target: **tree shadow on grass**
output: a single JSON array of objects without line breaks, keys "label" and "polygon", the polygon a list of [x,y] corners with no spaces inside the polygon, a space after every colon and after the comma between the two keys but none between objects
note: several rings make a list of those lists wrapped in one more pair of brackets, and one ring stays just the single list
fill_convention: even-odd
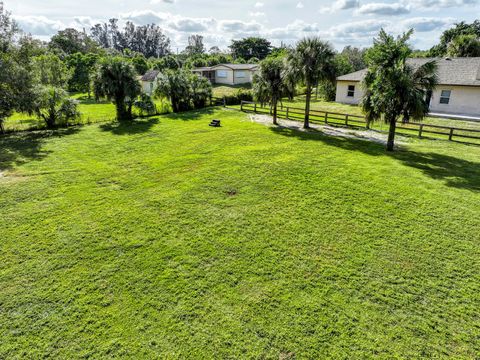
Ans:
[{"label": "tree shadow on grass", "polygon": [[318,130],[312,129],[307,132],[283,127],[271,127],[270,129],[275,133],[283,136],[292,137],[307,141],[319,141],[327,145],[332,146],[351,151],[358,151],[373,156],[387,156],[395,159],[410,167],[421,170],[424,174],[434,179],[443,180],[447,186],[475,191],[480,191],[480,162],[475,162],[447,155],[430,152],[419,152],[400,149],[393,152],[387,152],[384,145],[372,141],[327,135]]},{"label": "tree shadow on grass", "polygon": [[43,149],[44,142],[50,139],[72,135],[79,132],[81,128],[75,127],[56,130],[46,130],[31,132],[21,132],[0,136],[0,171],[7,170],[19,165],[32,161],[40,161],[52,152]]},{"label": "tree shadow on grass", "polygon": [[163,116],[169,119],[186,121],[195,120],[196,120],[205,116],[206,115],[210,115],[214,113],[217,109],[211,107],[207,107],[209,108],[206,108],[177,113],[173,113],[165,115]]},{"label": "tree shadow on grass", "polygon": [[126,122],[121,122],[105,124],[101,125],[100,128],[103,131],[107,131],[111,132],[116,135],[132,135],[139,134],[147,132],[155,125],[159,123],[159,117],[153,117],[146,119],[136,119],[132,121]]}]

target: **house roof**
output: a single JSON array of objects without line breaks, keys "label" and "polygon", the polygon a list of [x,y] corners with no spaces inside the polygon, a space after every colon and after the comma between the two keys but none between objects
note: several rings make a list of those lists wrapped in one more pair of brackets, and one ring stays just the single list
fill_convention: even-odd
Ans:
[{"label": "house roof", "polygon": [[[408,59],[406,62],[415,67],[419,67],[429,61],[436,60],[438,67],[438,80],[439,85],[449,85],[472,86],[480,86],[480,57],[472,57],[470,58],[416,58]],[[342,81],[349,81],[356,82],[363,81],[367,71],[366,69],[365,69],[338,77],[337,80]]]},{"label": "house roof", "polygon": [[141,81],[150,82],[150,81],[154,81],[159,73],[161,72],[157,70],[149,70],[151,71],[147,71],[141,78]]},{"label": "house roof", "polygon": [[214,70],[219,67],[225,67],[229,68],[233,70],[254,70],[259,66],[256,64],[219,64],[210,67],[206,67],[194,68],[193,71],[210,71]]}]

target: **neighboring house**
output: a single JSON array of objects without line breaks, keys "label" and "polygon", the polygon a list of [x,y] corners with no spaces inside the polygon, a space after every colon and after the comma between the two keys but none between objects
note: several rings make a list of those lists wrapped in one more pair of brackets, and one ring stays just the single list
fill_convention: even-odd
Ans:
[{"label": "neighboring house", "polygon": [[[430,100],[430,113],[457,115],[480,116],[480,57],[475,58],[446,58],[442,59],[424,58],[409,59],[406,61],[414,67],[419,66],[428,61],[437,60],[438,70],[438,85],[431,95]],[[364,94],[362,82],[368,70],[364,69],[359,71],[338,77],[337,81],[336,102],[350,104],[359,104]]]},{"label": "neighboring house", "polygon": [[142,91],[147,94],[151,96],[155,90],[156,86],[156,82],[157,78],[160,73],[160,71],[156,70],[150,70],[145,73],[140,79],[140,80],[142,87]]},{"label": "neighboring house", "polygon": [[210,67],[196,68],[191,71],[194,73],[203,76],[210,80],[214,84],[219,84],[234,85],[241,84],[252,83],[254,73],[255,73],[258,68],[258,65],[252,64],[221,64]]}]

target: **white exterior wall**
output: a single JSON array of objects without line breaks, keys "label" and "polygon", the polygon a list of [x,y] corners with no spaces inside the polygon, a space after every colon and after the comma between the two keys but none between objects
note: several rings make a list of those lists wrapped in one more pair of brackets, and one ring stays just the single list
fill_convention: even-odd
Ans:
[{"label": "white exterior wall", "polygon": [[[439,113],[463,115],[480,116],[480,87],[458,86],[453,86],[439,85],[433,92],[430,104],[430,111],[434,113]],[[449,104],[440,104],[440,97],[442,90],[450,90],[451,92]]]},{"label": "white exterior wall", "polygon": [[156,81],[152,82],[143,81],[141,82],[142,86],[142,91],[146,94],[151,96],[155,90],[156,86]]},{"label": "white exterior wall", "polygon": [[[336,97],[335,101],[339,103],[349,104],[353,104],[355,105],[359,104],[364,94],[362,86],[360,82],[344,81],[337,81],[336,92]],[[348,85],[354,85],[355,87],[354,97],[347,97],[348,89]]]},{"label": "white exterior wall", "polygon": [[[234,84],[239,84],[252,83],[253,78],[253,74],[252,71],[248,70],[235,70],[234,74],[235,74],[234,80]],[[245,76],[243,77],[238,77],[238,73],[240,72],[243,72]]]},{"label": "white exterior wall", "polygon": [[[234,81],[233,70],[227,67],[220,66],[215,68],[215,83],[220,84],[234,85]],[[227,76],[226,78],[222,78],[218,76],[218,72],[219,70],[221,71],[225,71],[227,72]]]}]

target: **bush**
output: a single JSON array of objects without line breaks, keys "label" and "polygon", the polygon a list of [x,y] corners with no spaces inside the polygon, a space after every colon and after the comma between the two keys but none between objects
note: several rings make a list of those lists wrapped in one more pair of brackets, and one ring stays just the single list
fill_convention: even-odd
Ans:
[{"label": "bush", "polygon": [[240,105],[242,100],[243,101],[253,101],[253,92],[250,90],[243,89],[239,89],[237,92],[232,95],[230,95],[224,96],[226,106],[227,105]]}]

